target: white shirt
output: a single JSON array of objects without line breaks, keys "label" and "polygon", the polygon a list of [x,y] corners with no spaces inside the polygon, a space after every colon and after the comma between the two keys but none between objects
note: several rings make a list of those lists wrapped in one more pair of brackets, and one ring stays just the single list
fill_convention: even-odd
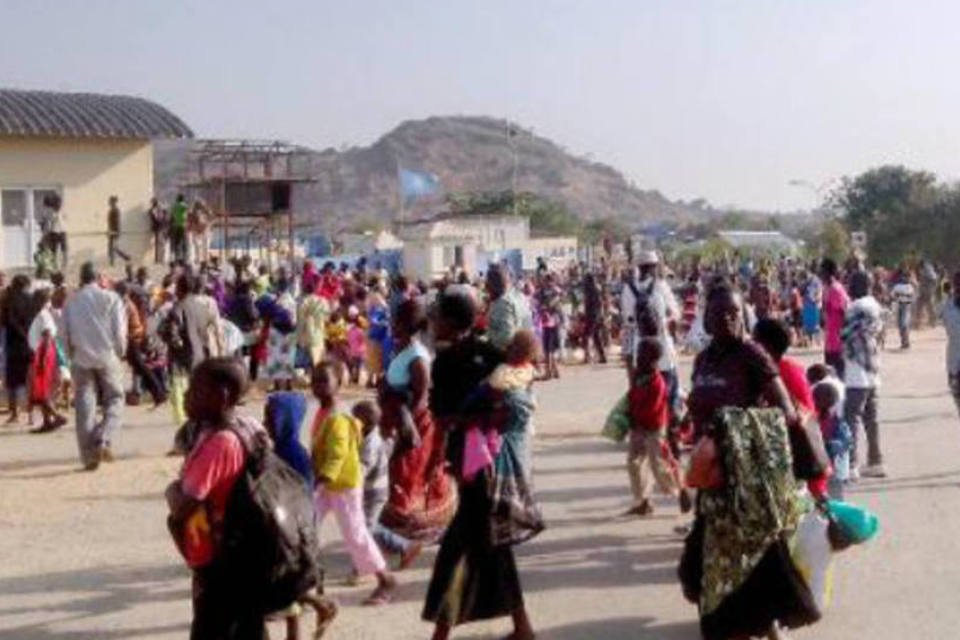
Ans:
[{"label": "white shirt", "polygon": [[[669,285],[663,279],[655,279],[650,295],[650,304],[659,317],[659,332],[658,337],[663,349],[663,354],[658,362],[658,370],[663,371],[670,371],[676,368],[676,354],[674,342],[669,330],[669,321],[678,319],[681,313],[679,305]],[[636,306],[636,299],[630,286],[625,283],[622,288],[621,299],[621,307],[622,313],[628,324],[633,324]],[[650,286],[650,280],[648,279],[637,284],[638,291],[646,291]]]},{"label": "white shirt", "polygon": [[72,363],[86,369],[100,369],[119,364],[126,350],[127,334],[127,323],[126,312],[123,302],[116,293],[102,289],[94,282],[83,287],[69,299],[64,311],[64,342]]},{"label": "white shirt", "polygon": [[868,339],[872,344],[877,364],[877,371],[871,372],[866,370],[853,359],[844,357],[844,383],[847,388],[856,389],[866,389],[879,388],[881,381],[879,370],[879,351],[877,347],[877,337],[879,330],[882,325],[880,304],[871,296],[866,296],[853,301],[848,308],[847,313],[848,318],[857,313],[865,313],[871,316],[877,329]]},{"label": "white shirt", "polygon": [[949,375],[955,375],[960,373],[960,309],[953,299],[948,299],[943,305],[941,309],[940,316],[943,321],[947,336],[946,355],[946,361],[947,371]]}]

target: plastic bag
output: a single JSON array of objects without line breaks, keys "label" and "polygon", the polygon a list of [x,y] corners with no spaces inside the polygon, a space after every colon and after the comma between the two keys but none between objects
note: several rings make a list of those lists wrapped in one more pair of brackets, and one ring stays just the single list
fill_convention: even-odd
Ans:
[{"label": "plastic bag", "polygon": [[832,595],[832,560],[833,552],[828,535],[829,520],[816,510],[812,510],[803,517],[790,541],[790,553],[793,563],[804,579],[817,607],[821,612],[829,605]]},{"label": "plastic bag", "polygon": [[624,441],[631,428],[631,422],[629,411],[628,397],[625,393],[620,400],[616,403],[608,415],[604,424],[601,435],[615,442],[619,443]]},{"label": "plastic bag", "polygon": [[826,507],[829,513],[851,544],[862,544],[875,537],[879,529],[879,521],[876,515],[861,507],[845,502],[834,500],[828,500]]}]

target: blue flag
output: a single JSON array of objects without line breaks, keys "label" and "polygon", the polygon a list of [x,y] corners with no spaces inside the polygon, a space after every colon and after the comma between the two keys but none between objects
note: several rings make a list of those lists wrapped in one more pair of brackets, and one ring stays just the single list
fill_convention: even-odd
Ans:
[{"label": "blue flag", "polygon": [[401,195],[405,201],[409,201],[414,200],[437,193],[440,189],[440,182],[438,177],[434,174],[427,173],[408,170],[400,168],[399,171],[399,178]]}]

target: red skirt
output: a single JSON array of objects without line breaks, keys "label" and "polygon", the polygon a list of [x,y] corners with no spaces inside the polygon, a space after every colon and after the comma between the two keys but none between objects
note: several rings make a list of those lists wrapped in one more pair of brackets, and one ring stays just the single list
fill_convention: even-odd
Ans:
[{"label": "red skirt", "polygon": [[451,520],[456,510],[457,498],[454,484],[447,472],[443,432],[435,425],[429,410],[421,410],[415,414],[414,418],[421,441],[420,447],[396,454],[390,462],[390,491],[389,500],[381,517],[384,525],[405,537],[421,540],[432,540],[438,538]]},{"label": "red skirt", "polygon": [[33,355],[30,372],[29,398],[32,403],[44,403],[49,401],[53,396],[56,390],[57,376],[58,372],[56,350],[53,339],[44,338]]}]

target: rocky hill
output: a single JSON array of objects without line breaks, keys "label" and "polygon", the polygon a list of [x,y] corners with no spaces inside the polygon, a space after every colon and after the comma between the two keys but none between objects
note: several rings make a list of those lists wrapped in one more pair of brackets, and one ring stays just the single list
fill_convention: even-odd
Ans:
[{"label": "rocky hill", "polygon": [[[655,222],[685,223],[702,221],[713,212],[702,200],[691,204],[671,201],[655,190],[638,189],[613,167],[568,153],[561,145],[501,120],[485,117],[433,117],[423,120],[405,122],[370,146],[308,152],[299,168],[317,180],[296,192],[296,209],[327,232],[369,224],[388,224],[399,214],[398,167],[437,174],[445,193],[508,190],[513,186],[514,150],[516,151],[516,188],[562,204],[584,220],[616,218],[635,228]],[[155,164],[157,192],[168,199],[189,173],[188,153],[190,142],[157,144]],[[442,196],[419,203],[409,215],[429,214],[443,207]]]}]

